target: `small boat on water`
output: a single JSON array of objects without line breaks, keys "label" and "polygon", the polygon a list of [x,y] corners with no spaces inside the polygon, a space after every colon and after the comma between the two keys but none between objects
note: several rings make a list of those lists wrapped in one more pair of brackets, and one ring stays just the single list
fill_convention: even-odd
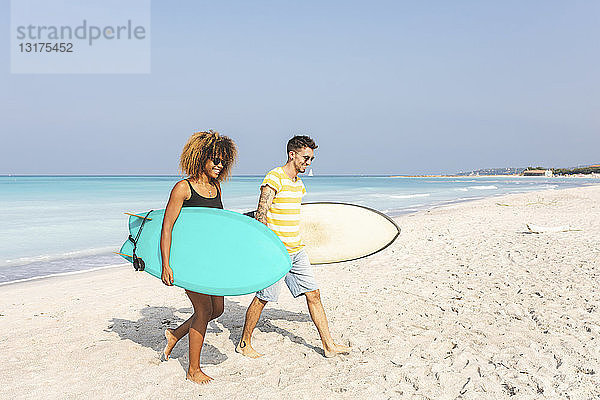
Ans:
[{"label": "small boat on water", "polygon": [[310,169],[308,175],[309,176],[314,176],[313,171],[313,169]]}]

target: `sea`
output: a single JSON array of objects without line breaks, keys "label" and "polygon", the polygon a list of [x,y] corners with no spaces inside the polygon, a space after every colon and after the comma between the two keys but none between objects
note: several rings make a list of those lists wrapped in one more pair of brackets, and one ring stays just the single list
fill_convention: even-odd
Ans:
[{"label": "sea", "polygon": [[[71,274],[122,265],[125,261],[114,253],[128,237],[126,212],[140,213],[152,209],[161,209],[165,207],[171,188],[182,177],[176,176],[0,176],[0,285],[58,275]],[[506,194],[575,187],[599,183],[598,179],[582,178],[553,178],[504,176],[492,177],[403,177],[381,176],[302,176],[308,192],[303,201],[331,201],[357,204],[370,207],[393,216],[465,201]],[[223,202],[226,209],[238,212],[250,211],[256,207],[262,176],[235,176],[222,185]]]}]

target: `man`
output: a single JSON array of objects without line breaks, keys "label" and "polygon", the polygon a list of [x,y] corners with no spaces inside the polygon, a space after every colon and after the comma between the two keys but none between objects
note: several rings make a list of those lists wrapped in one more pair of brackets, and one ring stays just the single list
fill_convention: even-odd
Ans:
[{"label": "man", "polygon": [[[338,354],[349,352],[349,347],[335,344],[331,335],[314,274],[300,237],[300,212],[301,200],[306,190],[298,175],[304,172],[314,159],[314,151],[317,147],[313,139],[307,136],[294,136],[287,144],[287,161],[285,165],[271,170],[264,179],[261,185],[261,193],[255,218],[265,224],[277,234],[288,250],[292,263],[292,269],[283,279],[294,297],[305,296],[310,314],[321,338],[325,357],[332,357]],[[253,359],[262,356],[251,346],[251,337],[265,305],[270,301],[277,301],[279,296],[281,280],[271,286],[256,293],[247,311],[242,337],[236,349],[240,353]]]}]

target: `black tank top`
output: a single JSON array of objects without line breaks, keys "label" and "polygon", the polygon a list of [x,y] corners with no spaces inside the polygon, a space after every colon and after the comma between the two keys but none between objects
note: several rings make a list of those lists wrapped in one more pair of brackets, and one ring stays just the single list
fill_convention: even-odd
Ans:
[{"label": "black tank top", "polygon": [[203,207],[216,208],[223,209],[220,193],[219,186],[215,184],[215,186],[217,189],[217,194],[215,197],[211,198],[204,197],[198,194],[194,189],[188,179],[185,179],[188,184],[190,188],[191,193],[191,197],[183,202],[183,207]]}]

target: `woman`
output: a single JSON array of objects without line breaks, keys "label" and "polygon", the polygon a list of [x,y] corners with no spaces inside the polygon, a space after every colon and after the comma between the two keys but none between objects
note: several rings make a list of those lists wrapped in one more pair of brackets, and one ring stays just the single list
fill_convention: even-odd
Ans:
[{"label": "woman", "polygon": [[[165,211],[160,242],[162,262],[162,280],[165,285],[172,286],[174,281],[173,276],[173,271],[169,263],[172,233],[173,227],[183,207],[203,207],[222,208],[220,183],[230,175],[232,165],[237,155],[237,150],[234,141],[211,130],[207,132],[198,132],[193,134],[184,147],[180,160],[180,170],[189,177],[178,182],[172,190]],[[208,322],[222,314],[224,309],[224,301],[223,296],[207,295],[186,290],[187,295],[192,303],[194,311],[193,315],[181,325],[175,329],[167,329],[165,333],[167,344],[164,350],[164,355],[167,360],[176,343],[189,332],[189,365],[186,378],[198,383],[207,383],[213,379],[200,370],[200,355]]]}]

